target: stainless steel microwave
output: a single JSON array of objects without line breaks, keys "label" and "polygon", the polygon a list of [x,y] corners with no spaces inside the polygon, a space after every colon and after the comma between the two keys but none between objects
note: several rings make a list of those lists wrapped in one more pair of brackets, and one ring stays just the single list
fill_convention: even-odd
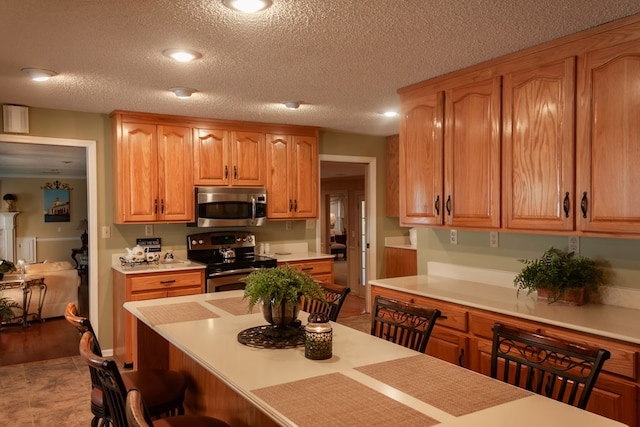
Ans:
[{"label": "stainless steel microwave", "polygon": [[231,188],[209,187],[196,187],[195,197],[196,201],[196,227],[225,227],[248,226],[261,226],[266,222],[267,210],[267,197],[265,188]]}]

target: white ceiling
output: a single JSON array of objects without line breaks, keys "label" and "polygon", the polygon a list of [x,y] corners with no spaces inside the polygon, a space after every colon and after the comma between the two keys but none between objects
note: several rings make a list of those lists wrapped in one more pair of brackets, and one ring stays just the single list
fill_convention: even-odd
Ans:
[{"label": "white ceiling", "polygon": [[[398,119],[381,117],[383,110],[399,109],[398,88],[616,19],[640,12],[639,0],[274,0],[271,9],[255,15],[244,15],[225,8],[220,0],[0,0],[0,38],[3,50],[0,59],[0,103],[107,114],[116,109],[202,117],[317,126],[324,129],[350,133],[385,136],[398,133]],[[165,48],[194,48],[203,54],[200,60],[186,64],[175,63],[161,54]],[[21,68],[42,68],[56,71],[59,75],[44,84],[30,81]],[[167,90],[173,87],[189,87],[199,90],[188,100],[180,100]],[[299,110],[287,110],[280,103],[287,100],[303,101]]]}]

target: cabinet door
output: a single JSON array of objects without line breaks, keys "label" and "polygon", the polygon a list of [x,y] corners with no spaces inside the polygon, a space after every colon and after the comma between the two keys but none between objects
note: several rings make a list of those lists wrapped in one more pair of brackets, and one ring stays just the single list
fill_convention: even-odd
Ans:
[{"label": "cabinet door", "polygon": [[291,136],[281,135],[267,135],[266,148],[267,182],[267,215],[269,219],[289,218],[293,205],[293,198],[291,194],[292,182],[294,177],[290,170],[291,158],[293,151],[291,148],[292,140]]},{"label": "cabinet door", "polygon": [[318,147],[317,138],[305,136],[293,136],[293,162],[292,169],[294,176],[292,182],[294,186],[294,200],[292,217],[297,218],[316,218],[318,214]]},{"label": "cabinet door", "polygon": [[119,222],[153,222],[157,219],[158,194],[157,126],[150,124],[122,123],[121,137],[117,147],[118,186],[117,190],[119,203],[117,215]]},{"label": "cabinet door", "polygon": [[265,140],[264,134],[253,132],[242,132],[232,131],[230,135],[230,143],[231,161],[232,167],[230,171],[231,185],[244,186],[264,186],[264,180]]},{"label": "cabinet door", "polygon": [[399,217],[399,144],[399,135],[394,135],[386,138],[386,187],[385,210],[385,215],[388,217]]},{"label": "cabinet door", "polygon": [[504,226],[509,229],[546,230],[574,230],[574,206],[576,198],[574,193],[575,101],[575,57],[526,71],[508,74],[504,77],[503,94],[503,210]]},{"label": "cabinet door", "polygon": [[451,363],[464,367],[469,367],[468,358],[468,339],[460,334],[451,332],[445,328],[439,327],[436,325],[429,339],[428,345],[426,350],[426,354]]},{"label": "cabinet door", "polygon": [[640,41],[634,41],[588,53],[580,60],[578,101],[581,108],[578,113],[577,134],[578,171],[577,178],[577,190],[580,202],[576,209],[582,231],[621,233],[640,233],[640,193],[637,188],[640,178],[640,123],[638,119],[640,112]]},{"label": "cabinet door", "polygon": [[194,185],[225,186],[229,183],[229,155],[228,151],[229,143],[228,131],[221,129],[194,129],[194,147],[193,151],[194,157]]},{"label": "cabinet door", "polygon": [[158,220],[170,222],[177,221],[194,221],[194,195],[192,157],[191,130],[187,127],[167,126],[158,126],[158,153],[159,197]]},{"label": "cabinet door", "polygon": [[463,87],[447,90],[445,108],[445,193],[446,197],[445,206],[447,218],[446,223],[451,226],[490,228],[500,228],[500,103],[500,76],[490,80]]},{"label": "cabinet door", "polygon": [[444,202],[442,199],[443,187],[443,107],[444,97],[443,92],[430,94],[410,96],[402,99],[402,113],[400,125],[399,160],[399,212],[401,225],[424,225],[428,224],[437,225],[442,224]]}]

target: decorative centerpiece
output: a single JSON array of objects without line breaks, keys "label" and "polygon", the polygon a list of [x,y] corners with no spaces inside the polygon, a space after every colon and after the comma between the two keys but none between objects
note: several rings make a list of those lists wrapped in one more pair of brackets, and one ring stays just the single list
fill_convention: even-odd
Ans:
[{"label": "decorative centerpiece", "polygon": [[16,208],[15,204],[16,204],[17,197],[13,194],[8,193],[3,196],[3,200],[6,202],[7,206],[7,211],[11,212],[15,212]]},{"label": "decorative centerpiece", "polygon": [[324,293],[322,287],[309,275],[285,263],[285,265],[274,268],[267,268],[254,271],[241,281],[245,282],[244,299],[248,299],[249,311],[257,304],[259,304],[264,318],[272,326],[264,330],[263,334],[273,337],[285,337],[300,334],[300,323],[297,319],[301,297],[316,299],[324,299]]},{"label": "decorative centerpiece", "polygon": [[551,247],[540,258],[532,260],[519,259],[526,265],[513,281],[518,290],[518,295],[521,290],[526,290],[528,295],[536,290],[540,299],[546,299],[550,304],[559,301],[575,305],[580,305],[597,295],[600,286],[606,284],[606,277],[602,262],[582,256],[576,256],[574,252],[567,252]]},{"label": "decorative centerpiece", "polygon": [[0,279],[1,281],[5,273],[9,273],[17,271],[15,264],[13,262],[3,259],[0,258]]}]

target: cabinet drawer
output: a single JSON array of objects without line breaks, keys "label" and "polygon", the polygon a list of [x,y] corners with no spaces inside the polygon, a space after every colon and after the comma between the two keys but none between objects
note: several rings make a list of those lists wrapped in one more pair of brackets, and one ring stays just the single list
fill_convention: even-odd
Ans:
[{"label": "cabinet drawer", "polygon": [[623,376],[634,380],[638,378],[637,369],[638,364],[637,357],[637,353],[640,349],[631,347],[633,346],[618,343],[589,335],[576,333],[543,326],[542,333],[546,335],[588,346],[603,348],[611,352],[611,358],[605,361],[602,370],[611,373]]},{"label": "cabinet drawer", "polygon": [[372,285],[372,305],[376,294],[386,297],[419,305],[429,308],[438,308],[446,318],[437,319],[436,326],[448,327],[460,331],[465,332],[468,330],[467,309],[461,306],[445,302],[438,300],[405,293],[378,287]]},{"label": "cabinet drawer", "polygon": [[[288,263],[294,267],[304,272],[315,276],[319,274],[328,273],[330,274],[333,273],[333,258],[328,260],[311,261],[293,262]],[[278,263],[281,265],[287,263]]]},{"label": "cabinet drawer", "polygon": [[493,339],[493,327],[496,322],[500,322],[507,325],[533,332],[541,332],[538,324],[531,322],[527,322],[493,314],[486,314],[473,311],[469,313],[470,328],[470,332],[475,335],[481,337],[491,340]]},{"label": "cabinet drawer", "polygon": [[194,286],[202,286],[201,272],[197,271],[190,271],[190,272],[151,274],[146,274],[130,278],[131,290],[133,292],[137,292],[153,290],[158,290],[172,288]]}]

